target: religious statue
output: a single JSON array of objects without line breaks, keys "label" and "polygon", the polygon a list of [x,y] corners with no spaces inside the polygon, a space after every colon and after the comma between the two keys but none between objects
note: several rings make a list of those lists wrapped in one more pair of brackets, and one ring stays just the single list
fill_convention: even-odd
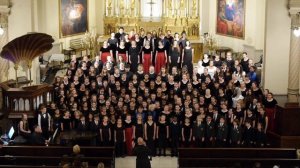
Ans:
[{"label": "religious statue", "polygon": [[135,7],[135,0],[131,0],[131,6],[130,4],[131,11],[132,13],[130,14],[134,15]]},{"label": "religious statue", "polygon": [[173,7],[172,2],[172,0],[167,1],[169,2],[168,5],[168,7],[169,11],[168,16],[172,16]]},{"label": "religious statue", "polygon": [[130,8],[133,9],[135,8],[135,0],[131,0],[131,3]]},{"label": "religious statue", "polygon": [[184,8],[185,5],[184,0],[181,0],[180,3],[180,7],[183,8]]},{"label": "religious statue", "polygon": [[196,17],[197,13],[196,12],[197,8],[197,4],[196,0],[193,0],[193,5],[192,9],[193,13],[193,17],[196,18],[197,16]]},{"label": "religious statue", "polygon": [[112,4],[112,0],[108,0],[108,6],[107,7],[108,11],[108,15],[111,16]]},{"label": "religious statue", "polygon": [[125,7],[124,4],[124,0],[121,0],[120,3],[120,15],[123,16],[124,16],[124,11]]}]

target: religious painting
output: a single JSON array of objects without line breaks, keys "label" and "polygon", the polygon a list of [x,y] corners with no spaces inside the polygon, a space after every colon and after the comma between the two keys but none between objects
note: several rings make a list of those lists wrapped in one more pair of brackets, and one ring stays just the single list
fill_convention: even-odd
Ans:
[{"label": "religious painting", "polygon": [[60,32],[60,36],[61,38],[70,36],[79,35],[85,33],[88,29],[88,0],[59,0],[59,8]]},{"label": "religious painting", "polygon": [[217,34],[236,38],[244,39],[245,37],[245,4],[246,0],[217,0],[217,11],[216,32]]}]

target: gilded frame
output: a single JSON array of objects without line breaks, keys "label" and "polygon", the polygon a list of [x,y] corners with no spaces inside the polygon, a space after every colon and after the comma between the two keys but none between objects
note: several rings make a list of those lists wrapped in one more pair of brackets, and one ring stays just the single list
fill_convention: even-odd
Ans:
[{"label": "gilded frame", "polygon": [[216,9],[217,7],[216,26],[216,34],[229,37],[241,39],[245,40],[245,18],[246,0],[216,0],[217,2]]}]

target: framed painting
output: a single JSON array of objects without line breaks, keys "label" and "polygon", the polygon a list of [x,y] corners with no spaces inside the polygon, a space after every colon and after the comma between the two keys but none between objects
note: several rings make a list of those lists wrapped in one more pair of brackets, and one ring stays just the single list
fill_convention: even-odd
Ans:
[{"label": "framed painting", "polygon": [[217,15],[216,28],[216,32],[217,34],[236,38],[244,39],[245,37],[245,4],[246,0],[217,0]]},{"label": "framed painting", "polygon": [[88,0],[58,0],[59,2],[59,18],[60,24],[59,22],[60,38],[83,34],[87,31],[88,31]]}]

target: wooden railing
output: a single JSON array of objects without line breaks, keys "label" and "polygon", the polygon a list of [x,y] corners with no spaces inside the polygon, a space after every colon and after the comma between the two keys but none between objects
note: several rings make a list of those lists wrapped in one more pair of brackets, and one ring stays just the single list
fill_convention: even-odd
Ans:
[{"label": "wooden railing", "polygon": [[261,167],[272,167],[275,165],[279,165],[283,167],[292,167],[300,165],[300,161],[297,157],[296,148],[179,148],[178,150],[179,154],[178,159],[178,168],[187,168],[210,167],[233,167],[239,165],[239,167],[252,167],[256,163],[261,165]]},{"label": "wooden railing", "polygon": [[24,113],[28,114],[28,118],[33,118],[40,104],[45,104],[48,102],[53,101],[53,87],[47,84],[32,86],[20,88],[13,88],[9,87],[6,83],[2,83],[0,86],[2,87],[3,93],[3,111],[7,113],[9,118],[21,118],[22,114]]},{"label": "wooden railing", "polygon": [[[73,147],[61,146],[3,146],[0,150],[0,166],[5,165],[22,166],[29,165],[33,167],[42,165],[47,166],[57,166],[60,162],[63,155],[69,155],[65,159],[69,161],[73,161],[72,160]],[[80,146],[80,153],[82,157],[80,158],[81,162],[88,162],[89,166],[97,166],[98,163],[101,162],[105,165],[106,168],[115,168],[115,147],[100,147],[92,146],[94,147],[84,146]]]}]

